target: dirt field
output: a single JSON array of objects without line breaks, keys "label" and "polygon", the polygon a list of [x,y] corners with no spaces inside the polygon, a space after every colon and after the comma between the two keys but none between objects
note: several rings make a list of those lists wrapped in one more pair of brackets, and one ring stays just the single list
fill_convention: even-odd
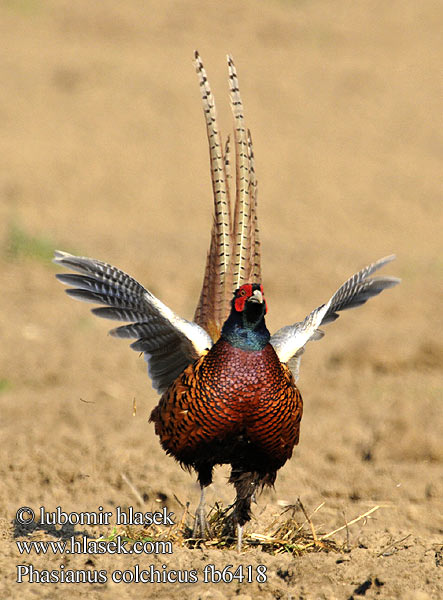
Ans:
[{"label": "dirt field", "polygon": [[[4,0],[0,7],[0,159],[0,279],[1,293],[0,432],[0,598],[108,598],[271,599],[290,600],[373,598],[424,600],[442,598],[442,321],[441,298],[442,249],[441,166],[443,144],[441,77],[443,7],[439,0],[376,2],[215,1],[75,1]],[[145,373],[145,362],[123,342],[106,337],[111,324],[92,317],[86,305],[69,300],[54,276],[59,270],[49,261],[54,248],[103,259],[132,274],[179,314],[192,319],[202,279],[212,211],[206,136],[192,54],[199,49],[214,89],[222,131],[231,130],[225,57],[228,51],[235,57],[249,127],[253,131],[258,177],[264,282],[271,331],[299,319],[325,300],[349,275],[370,262],[395,251],[398,257],[385,271],[402,278],[402,284],[331,324],[323,341],[309,346],[303,358],[299,383],[305,402],[301,441],[292,460],[280,471],[275,488],[261,495],[246,533],[264,533],[287,505],[301,499],[310,514],[324,502],[312,520],[318,535],[328,533],[379,505],[379,510],[332,537],[350,551],[274,556],[257,548],[240,554],[230,550],[174,548],[173,555],[20,554],[15,541],[60,539],[50,526],[31,533],[12,524],[18,508],[75,511],[116,511],[117,505],[147,512],[165,507],[181,517],[180,501],[195,509],[200,493],[194,479],[163,453],[147,417],[158,400]],[[31,565],[37,570],[107,570],[108,582],[101,584],[17,583],[17,565]],[[198,583],[113,583],[110,573],[136,567],[198,571]],[[204,567],[212,563],[220,570],[227,565],[266,566],[267,582],[203,583]],[[209,504],[231,502],[234,492],[226,482],[227,470],[219,469],[208,496]],[[64,537],[112,535],[113,520],[109,526],[63,528]]]}]

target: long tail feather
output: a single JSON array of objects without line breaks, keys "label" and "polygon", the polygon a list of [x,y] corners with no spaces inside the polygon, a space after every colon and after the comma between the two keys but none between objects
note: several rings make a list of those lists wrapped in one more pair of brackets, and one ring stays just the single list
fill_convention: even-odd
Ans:
[{"label": "long tail feather", "polygon": [[225,300],[227,296],[228,278],[231,250],[231,224],[229,188],[227,183],[225,159],[223,152],[220,134],[217,123],[215,103],[203,64],[197,51],[195,51],[195,65],[199,80],[206,123],[210,154],[211,176],[213,190],[215,215],[211,235],[211,242],[209,250],[201,295],[195,314],[194,320],[208,331],[213,339],[217,338],[223,321],[225,317]]},{"label": "long tail feather", "polygon": [[[225,144],[224,160],[225,166],[225,170],[227,181],[227,188],[230,189],[231,169],[231,154],[230,135],[228,135]],[[231,235],[232,233],[232,218],[231,220]]]},{"label": "long tail feather", "polygon": [[217,123],[215,103],[202,61],[196,51],[195,56],[195,65],[199,80],[205,117],[210,153],[211,176],[214,200],[214,219],[211,232],[211,241],[208,253],[202,290],[195,314],[194,321],[207,330],[214,340],[218,339],[222,325],[228,315],[233,291],[245,282],[261,283],[260,246],[257,216],[257,184],[255,172],[253,146],[250,131],[245,128],[242,100],[239,91],[237,75],[232,57],[227,56],[231,106],[234,119],[235,177],[235,204],[232,216],[230,195],[231,159],[230,137],[228,137],[223,151],[221,139]]},{"label": "long tail feather", "polygon": [[251,208],[250,230],[251,250],[251,255],[250,259],[251,267],[251,272],[249,275],[248,280],[253,283],[261,283],[261,255],[259,234],[257,212],[257,182],[255,172],[254,152],[253,151],[252,137],[249,129],[248,132],[248,152],[250,176],[249,187],[249,192]]},{"label": "long tail feather", "polygon": [[234,243],[232,263],[233,281],[233,289],[238,288],[242,283],[246,282],[250,272],[250,262],[251,254],[250,250],[251,240],[250,236],[251,206],[249,194],[250,189],[250,166],[248,146],[248,138],[244,123],[243,105],[239,91],[237,75],[232,57],[228,55],[228,64],[230,91],[231,106],[234,118],[235,153],[236,159],[236,195],[234,211],[234,232],[233,239]]}]

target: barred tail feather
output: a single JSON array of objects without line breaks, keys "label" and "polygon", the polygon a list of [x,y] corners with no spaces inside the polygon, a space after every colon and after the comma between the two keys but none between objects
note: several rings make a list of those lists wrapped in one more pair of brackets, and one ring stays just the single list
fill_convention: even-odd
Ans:
[{"label": "barred tail feather", "polygon": [[214,340],[218,338],[223,323],[228,315],[233,291],[245,282],[261,283],[260,246],[257,216],[257,184],[255,172],[253,147],[251,133],[245,128],[243,106],[239,90],[237,74],[232,57],[227,56],[231,106],[234,119],[235,180],[235,203],[232,213],[230,200],[231,156],[230,138],[228,136],[224,150],[217,123],[215,103],[202,61],[196,51],[195,56],[195,65],[199,80],[205,117],[210,153],[211,176],[214,199],[214,219],[202,290],[194,318],[195,322],[206,329]]},{"label": "barred tail feather", "polygon": [[251,240],[250,236],[251,206],[249,193],[250,181],[250,167],[247,132],[244,123],[243,106],[239,90],[237,74],[232,57],[228,56],[228,65],[231,106],[234,118],[234,130],[236,165],[236,194],[234,212],[234,230],[233,239],[234,245],[231,269],[233,273],[233,288],[235,289],[247,281],[250,271],[250,248]]},{"label": "barred tail feather", "polygon": [[203,64],[197,51],[195,51],[195,66],[199,80],[207,131],[209,145],[212,183],[214,199],[214,221],[212,229],[210,249],[208,254],[202,292],[200,298],[195,315],[195,322],[207,329],[213,338],[217,338],[225,315],[224,305],[225,301],[231,250],[231,223],[229,190],[227,182],[225,159],[223,152],[222,144],[217,122],[215,103]]},{"label": "barred tail feather", "polygon": [[248,279],[251,283],[261,283],[261,257],[259,233],[257,213],[257,182],[255,172],[255,165],[252,138],[250,131],[248,129],[248,153],[250,174],[249,191],[251,207],[250,232],[250,238],[251,242],[250,255],[251,272]]}]

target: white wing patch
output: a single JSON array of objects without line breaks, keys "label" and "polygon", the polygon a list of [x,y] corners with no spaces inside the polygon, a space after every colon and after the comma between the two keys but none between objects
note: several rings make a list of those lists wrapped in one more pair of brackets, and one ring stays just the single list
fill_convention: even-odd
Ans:
[{"label": "white wing patch", "polygon": [[275,333],[271,338],[271,343],[276,351],[281,362],[286,363],[311,340],[320,326],[324,317],[330,306],[331,300],[327,304],[317,308],[313,311],[301,322],[288,326],[282,328]]},{"label": "white wing patch", "polygon": [[158,311],[175,329],[183,334],[192,344],[196,353],[200,356],[208,349],[212,347],[213,342],[209,334],[201,327],[195,323],[182,318],[175,313],[166,305],[157,298],[147,291],[146,296],[147,301],[151,303]]},{"label": "white wing patch", "polygon": [[362,305],[370,298],[380,293],[385,289],[396,286],[401,280],[394,277],[378,277],[368,278],[372,273],[393,260],[396,256],[390,255],[373,263],[352,276],[339,288],[327,303],[313,310],[303,321],[281,328],[271,338],[270,342],[273,346],[281,362],[289,364],[290,368],[294,369],[294,376],[297,377],[302,353],[307,342],[320,339],[325,335],[318,327],[338,319],[338,311],[356,307]]},{"label": "white wing patch", "polygon": [[56,276],[61,282],[73,287],[65,291],[73,298],[102,305],[91,310],[97,316],[130,323],[113,329],[109,333],[115,337],[137,339],[131,345],[132,349],[143,353],[148,364],[148,373],[152,380],[153,387],[160,393],[166,390],[184,369],[212,346],[212,340],[208,333],[198,325],[181,318],[134,279],[119,269],[95,259],[74,256],[64,252],[56,251],[54,262],[77,273],[60,274]]}]

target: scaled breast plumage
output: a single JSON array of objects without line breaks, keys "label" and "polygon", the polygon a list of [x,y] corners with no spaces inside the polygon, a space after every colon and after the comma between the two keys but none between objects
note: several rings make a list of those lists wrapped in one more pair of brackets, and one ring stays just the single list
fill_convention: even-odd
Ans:
[{"label": "scaled breast plumage", "polygon": [[293,446],[298,440],[298,430],[302,412],[301,396],[295,386],[292,375],[287,367],[280,362],[270,343],[261,351],[248,352],[234,347],[221,338],[209,352],[194,364],[189,366],[162,398],[150,417],[156,424],[156,431],[165,449],[185,459],[191,449],[195,450],[214,437],[221,439],[242,433],[264,452],[272,454],[272,460],[279,463],[289,459]]}]

